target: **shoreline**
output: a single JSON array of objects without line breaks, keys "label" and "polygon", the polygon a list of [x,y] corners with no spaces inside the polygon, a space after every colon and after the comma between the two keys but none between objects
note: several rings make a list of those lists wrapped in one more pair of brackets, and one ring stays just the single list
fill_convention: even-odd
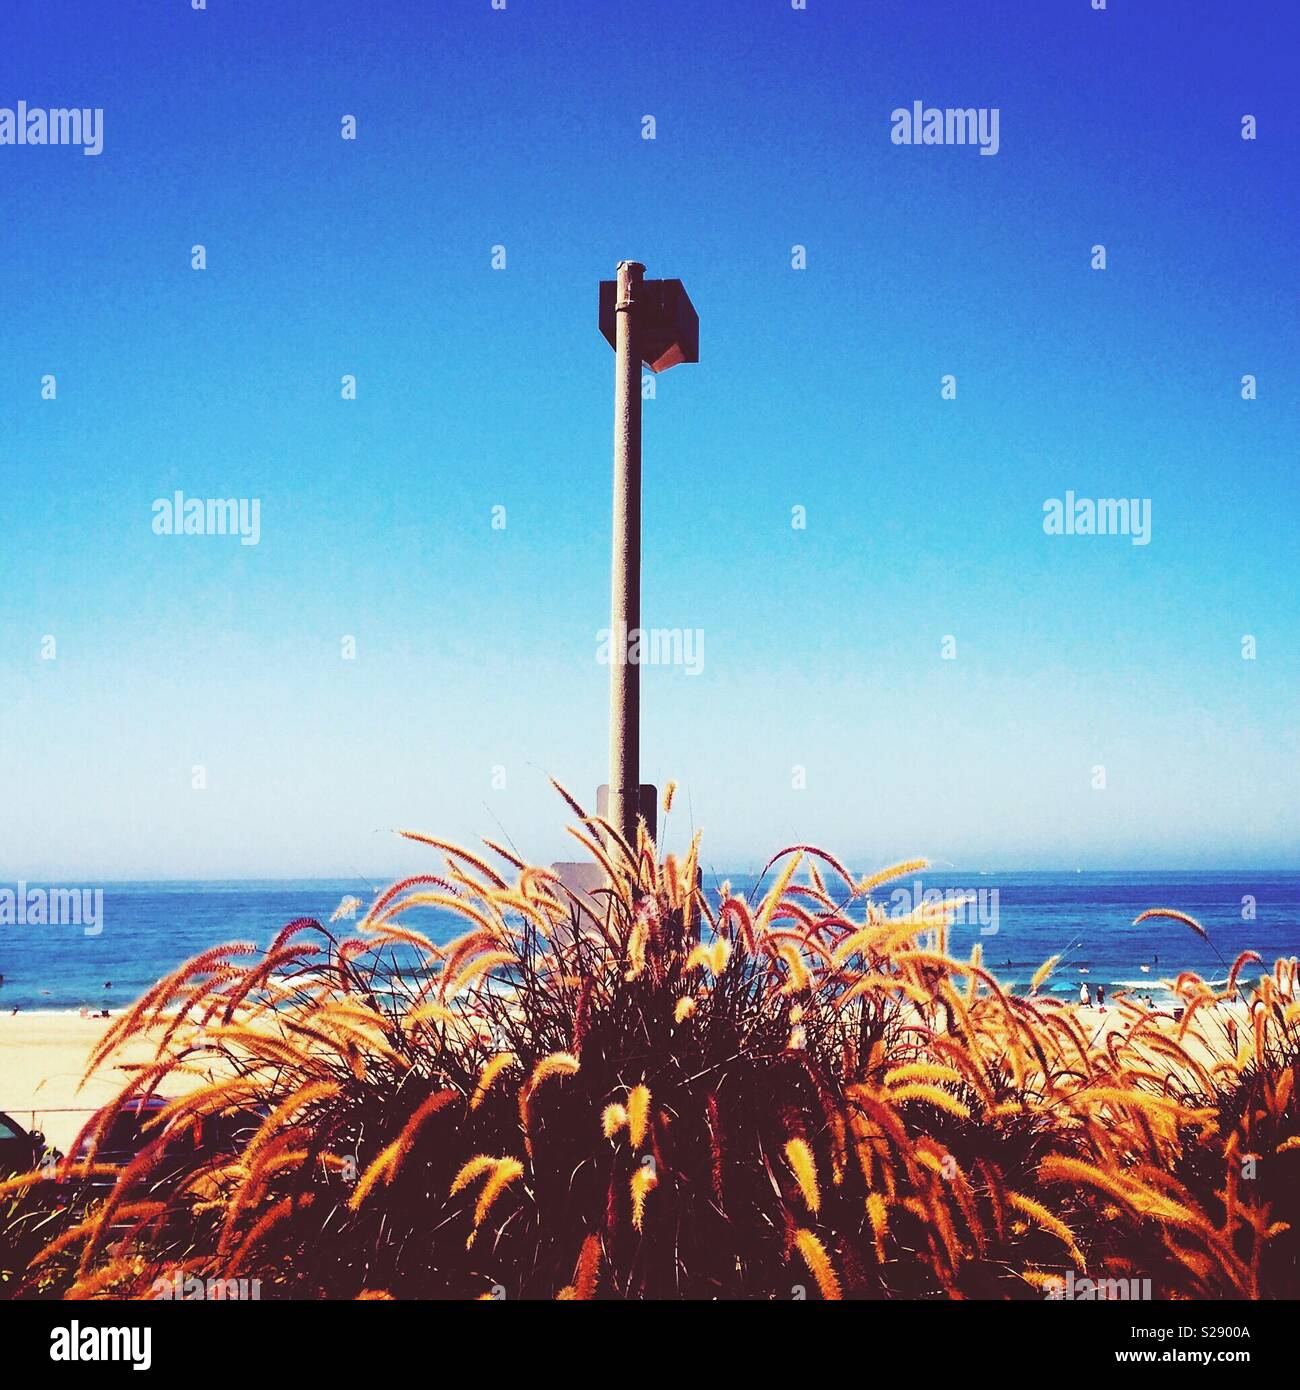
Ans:
[{"label": "shoreline", "polygon": [[[1180,998],[1171,987],[1179,972],[1136,979],[1110,979],[1103,973],[1103,967],[1071,971],[1067,969],[1055,976],[1055,987],[1042,988],[1035,997],[1067,1003],[1078,1002],[1079,986],[1086,983],[1094,996],[1098,983],[1105,988],[1108,1001],[1123,995],[1135,1000],[1150,995],[1156,1008]],[[59,1017],[103,1020],[100,1010],[106,1010],[109,1020],[128,1011],[158,981],[152,980],[136,989],[115,991],[111,1002],[10,1005],[5,1001],[5,989],[0,984],[0,1021],[12,1018]],[[1037,960],[1031,968],[1020,963],[1011,968],[1016,972],[1009,977],[1003,973],[1008,967],[985,961],[984,965],[1009,993],[1026,996],[1034,969],[1043,962]],[[1220,968],[1213,971],[1197,972],[1209,987],[1221,990],[1226,982],[1226,972]]]}]

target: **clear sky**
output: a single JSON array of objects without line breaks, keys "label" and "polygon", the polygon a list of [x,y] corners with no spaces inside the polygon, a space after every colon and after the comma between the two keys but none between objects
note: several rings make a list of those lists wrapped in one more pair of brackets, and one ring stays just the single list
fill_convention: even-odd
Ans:
[{"label": "clear sky", "polygon": [[[910,0],[741,0],[410,2],[161,0],[7,0],[0,57],[0,107],[102,107],[104,150],[0,145],[0,867],[7,879],[336,875],[418,864],[388,833],[399,824],[458,837],[503,833],[537,860],[571,856],[548,773],[589,797],[606,773],[608,671],[595,658],[608,607],[612,354],[597,330],[597,285],[626,256],[685,282],[701,316],[701,362],[665,373],[645,409],[644,624],[704,632],[703,666],[644,669],[643,775],[681,783],[670,839],[703,826],[711,864],[745,868],[792,840],[821,842],[864,869],[912,853],[979,868],[1300,865],[1298,482],[1300,174],[1294,4],[1183,0]],[[154,534],[153,502],[176,492],[259,502],[260,540]],[[913,104],[999,110],[999,149],[893,143],[890,113]],[[1043,505],[1066,495],[1150,499],[1151,537],[1045,535]]]}]

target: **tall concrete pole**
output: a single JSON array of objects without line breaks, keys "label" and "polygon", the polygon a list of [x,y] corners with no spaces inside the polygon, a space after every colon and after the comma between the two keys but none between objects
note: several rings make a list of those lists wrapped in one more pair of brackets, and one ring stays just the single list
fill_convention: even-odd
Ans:
[{"label": "tall concrete pole", "polygon": [[609,798],[609,819],[635,847],[640,783],[639,752],[639,665],[628,662],[629,635],[640,627],[641,513],[641,359],[637,330],[637,302],[645,266],[625,260],[618,265],[615,310],[616,326],[611,597],[611,632],[612,636]]}]

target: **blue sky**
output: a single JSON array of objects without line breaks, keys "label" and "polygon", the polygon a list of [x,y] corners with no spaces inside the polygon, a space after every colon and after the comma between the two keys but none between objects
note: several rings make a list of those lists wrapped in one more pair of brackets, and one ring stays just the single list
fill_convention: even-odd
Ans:
[{"label": "blue sky", "polygon": [[[607,681],[595,634],[607,622],[612,356],[596,327],[596,286],[626,256],[685,282],[701,315],[701,362],[665,373],[645,409],[644,624],[704,631],[704,670],[643,670],[643,776],[682,784],[669,838],[703,827],[712,864],[744,868],[793,840],[820,842],[864,868],[912,854],[984,868],[1300,866],[1296,237],[1300,214],[1294,5],[1066,0],[888,5],[839,0],[652,3],[275,3],[11,0],[0,58],[0,106],[103,107],[104,152],[0,145],[0,788],[0,873],[10,878],[334,875],[417,864],[391,827],[509,836],[537,860],[570,855],[548,773],[586,796],[606,777]],[[175,492],[260,500],[261,541],[154,535],[152,503]],[[890,112],[913,103],[1000,110],[1000,150],[892,144]],[[1043,534],[1043,503],[1066,494],[1151,499],[1151,541]]]}]

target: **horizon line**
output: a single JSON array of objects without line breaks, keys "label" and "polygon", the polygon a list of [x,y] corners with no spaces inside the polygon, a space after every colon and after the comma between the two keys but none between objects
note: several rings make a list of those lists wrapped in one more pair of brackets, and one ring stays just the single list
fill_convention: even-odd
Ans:
[{"label": "horizon line", "polygon": [[[409,871],[400,873],[361,873],[326,875],[316,874],[269,876],[186,876],[101,878],[95,875],[71,875],[24,877],[0,875],[0,891],[20,883],[32,886],[91,886],[216,884],[339,883],[376,878],[392,883],[410,877]],[[1024,867],[1000,867],[995,870],[933,864],[929,868],[898,875],[898,880],[936,874],[974,873],[980,876],[1046,874],[1077,876],[1127,874],[1300,874],[1300,865],[1238,865],[1201,868],[1179,868],[1162,866],[1095,868],[1067,867],[1036,868]],[[759,869],[730,867],[720,870],[711,868],[706,871],[713,876],[731,874],[757,874]]]}]

